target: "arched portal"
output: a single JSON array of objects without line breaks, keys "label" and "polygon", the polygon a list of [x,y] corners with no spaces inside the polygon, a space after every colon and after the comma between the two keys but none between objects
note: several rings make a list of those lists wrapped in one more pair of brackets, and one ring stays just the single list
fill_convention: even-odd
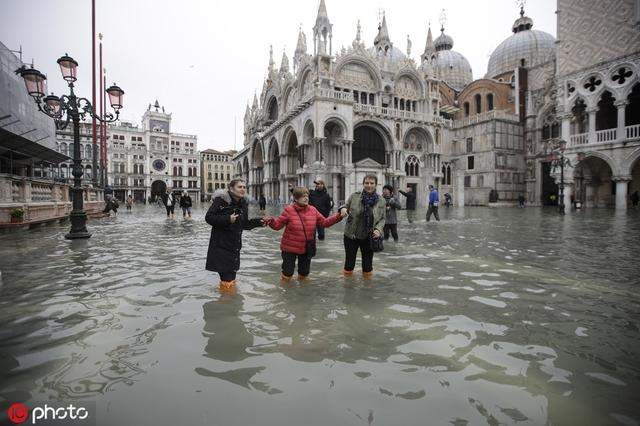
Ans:
[{"label": "arched portal", "polygon": [[364,123],[357,126],[354,131],[354,142],[352,148],[352,158],[353,164],[368,158],[383,166],[387,164],[386,157],[386,150],[385,137],[381,130],[368,123]]},{"label": "arched portal", "polygon": [[628,185],[628,193],[632,203],[628,204],[637,207],[640,203],[640,157],[638,157],[631,167],[631,180]]},{"label": "arched portal", "polygon": [[157,180],[152,183],[151,188],[151,194],[152,202],[155,202],[159,196],[167,192],[166,191],[167,187],[165,182],[161,180]]},{"label": "arched portal", "polygon": [[246,155],[243,160],[242,167],[242,172],[243,174],[241,176],[247,186],[247,188],[250,183],[250,179],[249,181],[250,175],[250,168],[248,158]]},{"label": "arched portal", "polygon": [[254,146],[252,162],[254,167],[254,172],[253,177],[255,181],[253,185],[253,197],[257,199],[261,195],[263,195],[264,169],[264,157],[262,149],[262,143],[257,140]]},{"label": "arched portal", "polygon": [[285,172],[289,180],[291,175],[295,175],[299,167],[302,167],[301,153],[299,152],[298,141],[295,131],[291,130],[285,138],[286,171]]},{"label": "arched portal", "polygon": [[279,152],[278,143],[276,139],[272,138],[269,145],[268,154],[268,161],[267,165],[269,172],[270,179],[269,180],[269,186],[268,197],[277,201],[280,197],[280,187],[279,183],[280,169],[280,156]]},{"label": "arched portal", "polygon": [[615,184],[612,180],[612,170],[609,164],[602,158],[592,155],[588,155],[574,168],[575,194],[575,199],[580,202],[586,207],[606,207],[615,205]]},{"label": "arched portal", "polygon": [[586,112],[586,106],[585,102],[581,99],[577,99],[573,106],[572,111],[573,116],[571,134],[580,134],[584,133],[588,131],[588,115]]}]

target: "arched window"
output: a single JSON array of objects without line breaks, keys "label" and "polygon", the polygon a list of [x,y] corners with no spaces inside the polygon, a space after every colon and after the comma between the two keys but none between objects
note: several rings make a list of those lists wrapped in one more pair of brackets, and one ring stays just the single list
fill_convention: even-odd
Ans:
[{"label": "arched window", "polygon": [[126,163],[120,163],[120,173],[126,173],[125,164]]},{"label": "arched window", "polygon": [[399,123],[396,123],[395,127],[396,133],[396,139],[399,140],[400,140],[401,136],[401,127]]},{"label": "arched window", "polygon": [[369,104],[374,105],[375,103],[375,95],[373,94],[369,94]]},{"label": "arched window", "polygon": [[368,126],[360,126],[354,132],[354,142],[352,146],[352,160],[354,164],[365,158],[369,158],[383,165],[386,163],[385,157],[385,147],[384,142],[380,134],[374,129]]},{"label": "arched window", "polygon": [[586,103],[581,99],[577,99],[572,110],[573,117],[572,134],[579,134],[587,132],[588,126],[588,115],[586,112]]},{"label": "arched window", "polygon": [[176,176],[178,175],[178,170],[176,166],[174,166],[173,169],[173,175]]},{"label": "arched window", "polygon": [[486,98],[487,102],[487,110],[490,111],[494,109],[494,100],[493,95],[492,93],[488,93]]},{"label": "arched window", "polygon": [[464,111],[465,117],[468,117],[470,113],[470,106],[468,102],[465,102],[464,105]]},{"label": "arched window", "polygon": [[75,144],[74,143],[70,143],[69,146],[69,156],[71,157],[75,156],[74,155]]},{"label": "arched window", "polygon": [[269,120],[275,121],[278,117],[278,106],[277,101],[275,97],[272,97],[269,102],[268,110],[268,114]]},{"label": "arched window", "polygon": [[405,172],[407,176],[414,177],[418,177],[419,175],[419,162],[418,158],[414,155],[410,155],[407,159],[405,163]]},{"label": "arched window", "polygon": [[476,94],[474,97],[475,101],[475,112],[479,114],[480,113],[482,112],[481,101],[481,96],[480,94]]},{"label": "arched window", "polygon": [[614,104],[615,100],[609,90],[602,93],[601,99],[598,103],[598,109],[596,113],[596,130],[603,130],[617,127],[617,109]]},{"label": "arched window", "polygon": [[178,168],[178,176],[183,176],[183,170],[181,166],[179,167]]},{"label": "arched window", "polygon": [[138,173],[140,174],[144,174],[144,166],[143,164],[139,164],[138,169]]},{"label": "arched window", "polygon": [[89,143],[88,145],[85,145],[85,156],[83,156],[87,159],[91,159],[92,157],[92,147]]},{"label": "arched window", "polygon": [[367,104],[367,94],[365,93],[361,93],[361,102],[359,103],[366,104]]},{"label": "arched window", "polygon": [[629,126],[633,125],[640,124],[640,83],[637,83],[633,88],[627,99],[629,103],[627,104],[625,112],[625,126]]}]

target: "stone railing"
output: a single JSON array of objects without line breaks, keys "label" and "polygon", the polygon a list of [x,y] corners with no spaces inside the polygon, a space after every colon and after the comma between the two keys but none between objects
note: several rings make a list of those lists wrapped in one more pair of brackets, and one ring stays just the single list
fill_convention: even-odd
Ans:
[{"label": "stone railing", "polygon": [[588,133],[582,133],[578,134],[575,134],[570,136],[570,146],[575,146],[582,145],[588,143]]},{"label": "stone railing", "polygon": [[616,139],[617,129],[615,128],[611,128],[613,129],[609,129],[601,130],[596,132],[596,141],[599,142],[608,142],[615,141]]},{"label": "stone railing", "polygon": [[434,122],[446,125],[450,125],[451,121],[438,116],[431,115],[419,112],[403,110],[366,104],[354,103],[354,112],[359,113],[376,115],[386,117],[404,119],[425,122]]},{"label": "stone railing", "polygon": [[470,116],[453,122],[453,127],[458,128],[467,126],[495,119],[499,119],[513,121],[517,122],[519,119],[518,115],[509,112],[504,110],[493,110]]},{"label": "stone railing", "polygon": [[636,125],[628,126],[627,125],[625,129],[626,131],[626,139],[635,139],[640,138],[640,124]]},{"label": "stone railing", "polygon": [[631,125],[623,128],[619,132],[618,128],[613,128],[596,131],[593,136],[588,132],[570,135],[569,142],[569,147],[576,147],[584,145],[592,145],[622,142],[632,139],[640,139],[640,125]]},{"label": "stone railing", "polygon": [[[9,223],[11,210],[15,208],[22,208],[25,213],[23,220],[24,224],[45,222],[67,217],[71,211],[72,205],[70,195],[70,185],[63,182],[5,174],[0,174],[0,224]],[[89,214],[99,213],[104,207],[104,199],[102,189],[87,186],[83,188],[84,209]]]}]

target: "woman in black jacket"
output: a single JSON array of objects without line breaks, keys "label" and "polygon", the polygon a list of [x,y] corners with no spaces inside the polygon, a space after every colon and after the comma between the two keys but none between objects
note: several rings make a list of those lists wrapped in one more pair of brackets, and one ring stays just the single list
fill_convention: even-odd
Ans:
[{"label": "woman in black jacket", "polygon": [[189,218],[189,220],[192,216],[192,200],[187,191],[183,191],[179,204],[182,210],[183,214],[183,219]]},{"label": "woman in black jacket", "polygon": [[264,220],[259,218],[249,219],[247,202],[244,198],[246,190],[246,182],[241,179],[235,179],[230,182],[228,191],[215,192],[213,202],[204,218],[212,228],[207,257],[206,269],[218,273],[220,277],[220,291],[232,290],[236,283],[236,274],[240,266],[240,252],[242,245],[242,230],[249,230],[265,225]]}]

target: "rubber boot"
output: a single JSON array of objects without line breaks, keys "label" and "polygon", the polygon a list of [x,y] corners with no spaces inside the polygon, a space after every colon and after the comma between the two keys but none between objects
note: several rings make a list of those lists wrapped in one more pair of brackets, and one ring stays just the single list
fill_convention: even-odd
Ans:
[{"label": "rubber boot", "polygon": [[235,292],[236,279],[231,281],[220,281],[219,288],[220,292],[230,293],[231,292]]},{"label": "rubber boot", "polygon": [[363,278],[368,279],[372,277],[373,275],[373,271],[369,271],[367,272],[363,271]]},{"label": "rubber boot", "polygon": [[351,277],[353,274],[353,270],[349,271],[344,269],[343,270],[342,272],[343,276],[347,277]]},{"label": "rubber boot", "polygon": [[292,280],[292,276],[287,276],[282,273],[281,274],[281,283],[287,283],[291,281]]},{"label": "rubber boot", "polygon": [[304,275],[298,274],[297,278],[300,282],[304,281],[308,281],[308,275]]}]

